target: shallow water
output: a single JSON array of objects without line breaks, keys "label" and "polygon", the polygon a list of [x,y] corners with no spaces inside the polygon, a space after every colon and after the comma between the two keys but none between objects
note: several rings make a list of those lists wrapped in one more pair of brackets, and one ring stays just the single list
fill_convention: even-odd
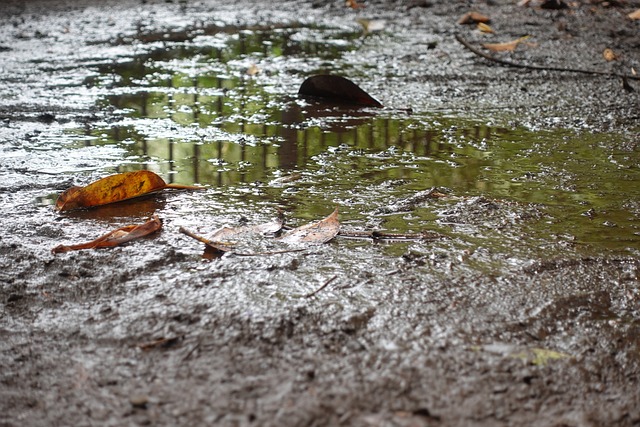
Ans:
[{"label": "shallow water", "polygon": [[[375,208],[436,185],[459,197],[482,196],[514,205],[506,211],[513,221],[534,203],[537,218],[529,227],[517,230],[532,237],[533,251],[541,240],[558,239],[584,246],[636,252],[640,241],[637,152],[623,149],[630,136],[561,129],[543,130],[529,129],[510,124],[509,117],[470,119],[450,114],[407,111],[392,109],[356,109],[298,99],[293,92],[282,94],[273,88],[284,79],[293,89],[304,76],[291,68],[291,62],[303,64],[305,72],[341,72],[341,54],[362,44],[360,34],[321,28],[294,26],[274,29],[217,28],[183,35],[183,40],[158,42],[151,36],[137,49],[141,53],[125,60],[94,66],[95,74],[84,81],[86,86],[101,93],[97,106],[123,118],[112,123],[69,130],[57,141],[48,141],[32,149],[51,150],[72,162],[78,149],[86,156],[113,163],[104,172],[150,169],[162,175],[168,182],[197,183],[216,189],[214,198],[226,194],[224,207],[232,211],[252,210],[257,206],[283,206],[293,217],[311,219],[329,212],[333,205],[341,205],[343,221],[356,227],[365,226]],[[400,232],[430,229],[461,237],[468,231],[448,219],[447,210],[452,202],[442,201],[432,206],[384,217],[385,228]],[[490,240],[496,221],[488,219],[486,226],[477,223],[472,234]],[[78,164],[66,169],[78,177]],[[286,56],[288,69],[277,65]],[[505,237],[496,232],[496,245]],[[366,76],[358,80],[366,86]]]},{"label": "shallow water", "polygon": [[[321,218],[339,204],[344,224],[354,229],[379,228],[395,232],[435,231],[462,241],[508,251],[545,251],[550,241],[581,250],[610,249],[637,254],[640,240],[640,207],[638,201],[640,176],[637,151],[625,148],[633,135],[590,132],[586,130],[534,129],[518,126],[508,115],[467,118],[448,112],[429,113],[417,104],[406,110],[345,107],[297,98],[296,89],[305,76],[319,72],[346,73],[350,66],[342,56],[368,42],[358,31],[296,25],[262,28],[210,27],[174,33],[139,33],[137,39],[113,39],[113,45],[134,44],[136,55],[84,64],[90,71],[79,90],[99,95],[96,108],[113,112],[107,121],[67,128],[55,135],[37,134],[22,147],[29,156],[31,167],[41,173],[64,174],[81,183],[111,173],[142,169],[153,170],[170,182],[205,185],[211,189],[204,198],[184,198],[196,210],[215,205],[218,211],[247,217],[280,207],[298,221]],[[439,187],[452,197],[414,207],[408,212],[390,212],[377,216],[375,210],[431,187]],[[479,195],[495,203],[494,208],[479,213],[479,217],[462,218],[466,200]],[[127,216],[156,211],[157,206],[152,204]],[[353,78],[366,88],[367,76]],[[42,203],[53,203],[57,194],[50,194]]]}]

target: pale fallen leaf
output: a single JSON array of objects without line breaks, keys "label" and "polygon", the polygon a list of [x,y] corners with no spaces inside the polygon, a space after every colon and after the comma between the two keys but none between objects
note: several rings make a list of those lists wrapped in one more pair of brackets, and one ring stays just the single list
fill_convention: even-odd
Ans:
[{"label": "pale fallen leaf", "polygon": [[246,71],[246,74],[250,76],[254,76],[258,74],[261,71],[256,64],[251,64]]},{"label": "pale fallen leaf", "polygon": [[640,9],[637,9],[637,10],[633,12],[628,14],[628,17],[633,20],[640,20]]},{"label": "pale fallen leaf", "polygon": [[210,238],[211,241],[222,242],[232,241],[244,237],[250,237],[256,235],[274,235],[282,229],[284,222],[284,217],[280,214],[277,218],[267,223],[237,227],[223,227],[215,231]]},{"label": "pale fallen leaf", "polygon": [[318,244],[325,243],[333,239],[338,233],[340,228],[340,224],[338,218],[338,208],[336,207],[332,214],[325,218],[317,222],[308,224],[294,229],[288,232],[278,239],[287,243],[316,243]]},{"label": "pale fallen leaf", "polygon": [[357,21],[363,28],[365,33],[370,33],[382,31],[386,25],[386,20],[376,20],[358,19]]},{"label": "pale fallen leaf", "polygon": [[485,43],[481,45],[488,50],[495,52],[506,51],[514,51],[520,43],[521,43],[525,40],[531,36],[526,35],[515,40],[509,42],[499,43]]}]

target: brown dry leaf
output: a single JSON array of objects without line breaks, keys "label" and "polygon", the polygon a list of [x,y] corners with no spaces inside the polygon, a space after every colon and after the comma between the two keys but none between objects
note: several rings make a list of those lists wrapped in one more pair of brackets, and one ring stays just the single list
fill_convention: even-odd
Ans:
[{"label": "brown dry leaf", "polygon": [[637,10],[627,15],[630,19],[635,20],[640,20],[640,9],[637,9]]},{"label": "brown dry leaf", "polygon": [[484,23],[489,23],[491,18],[478,12],[472,11],[463,15],[456,23],[463,25],[467,24]]},{"label": "brown dry leaf", "polygon": [[143,196],[169,188],[196,190],[203,189],[203,187],[191,186],[176,184],[168,184],[159,176],[151,171],[141,171],[129,172],[108,176],[83,187],[71,187],[60,195],[56,202],[56,210],[61,211],[95,207]]},{"label": "brown dry leaf", "polygon": [[338,218],[338,208],[336,207],[332,214],[325,218],[317,222],[308,224],[294,229],[290,231],[280,238],[281,241],[288,243],[314,243],[318,244],[325,243],[333,239],[338,233],[340,228],[340,224]]},{"label": "brown dry leaf", "polygon": [[605,60],[609,62],[617,60],[620,57],[611,49],[608,48],[603,51],[603,56]]},{"label": "brown dry leaf", "polygon": [[73,245],[60,245],[52,249],[53,254],[75,250],[90,249],[112,247],[146,236],[155,232],[162,228],[162,223],[155,214],[150,220],[142,224],[136,225],[128,225],[112,231],[90,242]]},{"label": "brown dry leaf", "polygon": [[509,42],[499,43],[485,43],[481,45],[488,50],[495,52],[506,51],[514,51],[520,43],[521,43],[525,40],[530,37],[528,35]]},{"label": "brown dry leaf", "polygon": [[491,26],[488,25],[482,22],[479,22],[477,26],[477,29],[482,32],[485,33],[494,33],[494,31]]},{"label": "brown dry leaf", "polygon": [[363,4],[358,3],[356,0],[346,0],[345,3],[346,6],[351,8],[355,10],[356,9],[366,8],[365,7],[365,5]]}]

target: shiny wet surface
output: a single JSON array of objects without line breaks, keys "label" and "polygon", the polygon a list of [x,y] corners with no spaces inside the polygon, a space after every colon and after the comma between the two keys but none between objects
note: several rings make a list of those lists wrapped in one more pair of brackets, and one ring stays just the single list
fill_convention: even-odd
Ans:
[{"label": "shiny wet surface", "polygon": [[[52,14],[49,53],[37,49],[30,59],[18,58],[22,44],[47,38],[17,38],[3,91],[3,111],[11,110],[0,129],[2,224],[3,399],[12,424],[23,417],[42,426],[62,420],[169,424],[203,422],[244,425],[256,420],[263,425],[415,423],[419,425],[523,425],[560,418],[570,424],[585,419],[634,424],[637,399],[640,208],[637,128],[590,125],[587,117],[564,127],[536,116],[537,100],[526,115],[516,106],[529,105],[531,94],[518,89],[513,108],[501,108],[488,95],[476,96],[477,105],[457,100],[484,87],[463,79],[440,86],[435,79],[416,89],[414,56],[425,55],[432,36],[426,35],[391,68],[377,60],[420,34],[412,30],[363,35],[361,27],[346,19],[285,19],[273,10],[254,20],[224,8],[215,24],[198,22],[199,10],[178,5],[150,7],[154,14],[132,22],[126,6],[101,27],[99,15],[80,15],[93,23],[75,54],[61,65],[55,55],[71,55],[62,16]],[[176,232],[181,225],[205,235],[224,225],[254,224],[272,219],[280,208],[292,227],[327,216],[337,205],[344,230],[380,230],[399,233],[433,232],[438,238],[421,241],[385,242],[341,238],[303,252],[268,256],[204,258],[202,245]],[[206,185],[204,193],[175,192],[90,211],[60,214],[51,209],[57,195],[71,185],[83,185],[110,173],[150,169],[169,182]],[[297,98],[297,87],[308,75],[327,72],[347,75],[387,106],[381,109],[348,107]],[[143,220],[156,213],[165,221],[160,234],[122,247],[52,256],[48,251],[58,244],[90,240],[113,228]],[[483,85],[517,85],[506,71],[478,68]],[[283,249],[274,239],[243,242],[255,252]],[[542,96],[566,83],[529,78]],[[433,64],[433,75],[459,66],[460,58]],[[23,62],[40,68],[38,78],[16,71]],[[422,198],[418,195],[434,186],[447,197]],[[591,407],[612,407],[620,416],[592,412]],[[447,57],[447,44],[430,59]],[[28,24],[17,24],[23,34],[30,34]],[[170,25],[175,14],[185,22]]]}]

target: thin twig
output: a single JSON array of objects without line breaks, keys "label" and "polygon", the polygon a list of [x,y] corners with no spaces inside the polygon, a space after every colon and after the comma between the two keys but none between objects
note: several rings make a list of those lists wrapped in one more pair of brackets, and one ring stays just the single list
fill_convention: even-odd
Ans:
[{"label": "thin twig", "polygon": [[315,295],[324,289],[337,278],[337,274],[326,281],[324,284],[314,291],[304,296],[305,298],[309,298]]},{"label": "thin twig", "polygon": [[434,232],[424,231],[420,233],[389,233],[375,230],[373,231],[354,231],[340,230],[337,236],[350,239],[358,239],[380,241],[412,241],[435,240],[445,237],[444,236]]},{"label": "thin twig", "polygon": [[227,253],[239,256],[255,256],[272,255],[296,252],[301,252],[307,250],[303,248],[284,250],[247,253],[238,252],[233,250],[230,246],[220,242],[215,242],[198,235],[180,226],[179,232],[205,244],[207,247],[211,248],[220,254]]},{"label": "thin twig", "polygon": [[573,68],[568,68],[552,66],[543,66],[524,64],[511,61],[495,57],[482,51],[475,47],[457,33],[455,36],[456,40],[469,50],[478,56],[493,62],[511,67],[542,71],[553,71],[577,73],[592,75],[600,75],[616,77],[627,79],[640,80],[640,76],[629,75],[611,72]]},{"label": "thin twig", "polygon": [[231,251],[228,253],[238,256],[246,256],[244,257],[256,256],[273,255],[289,253],[298,252],[303,252],[307,250],[304,248],[299,248],[297,249],[280,250],[274,251],[255,252],[249,253],[243,253],[239,252]]},{"label": "thin twig", "polygon": [[191,357],[195,352],[195,351],[199,350],[199,349],[201,345],[201,339],[199,338],[196,343],[190,350],[183,358],[182,360],[183,362],[186,361],[191,358]]}]

